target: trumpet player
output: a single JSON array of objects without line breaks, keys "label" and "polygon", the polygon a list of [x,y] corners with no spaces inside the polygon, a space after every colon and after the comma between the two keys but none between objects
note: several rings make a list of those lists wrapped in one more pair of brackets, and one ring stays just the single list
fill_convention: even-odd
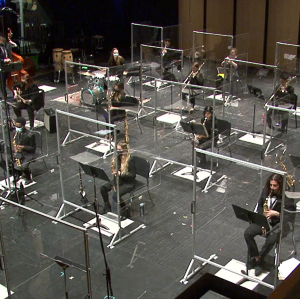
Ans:
[{"label": "trumpet player", "polygon": [[[204,150],[211,148],[213,141],[215,146],[217,142],[218,132],[218,124],[217,119],[214,115],[213,108],[210,106],[206,106],[204,109],[203,113],[203,117],[201,119],[201,123],[205,126],[208,136],[207,136],[196,134],[195,138],[199,144],[195,147],[197,147]],[[200,160],[197,162],[197,166],[203,169],[205,169],[207,165],[206,156],[205,154],[197,152],[197,158]],[[213,128],[213,118],[215,119],[214,122],[214,131],[212,130]]]},{"label": "trumpet player", "polygon": [[[200,72],[200,68],[201,68],[198,62],[195,62],[192,66],[191,71],[189,75],[184,82],[187,84],[202,86],[203,86],[203,80],[204,82],[203,76]],[[192,107],[191,110],[194,110],[195,104],[195,99],[197,92],[198,89],[194,88],[184,88],[182,91],[183,99],[189,98],[189,101]]]},{"label": "trumpet player", "polygon": [[[277,107],[281,107],[289,109],[295,109],[296,107],[296,101],[297,97],[294,92],[294,88],[289,84],[289,78],[285,74],[281,74],[280,77],[280,84],[276,86],[275,91],[275,93],[271,96],[272,104],[273,105]],[[274,129],[272,118],[275,112],[276,113],[277,112],[281,117],[281,126],[280,130],[283,134],[284,133],[288,124],[288,112],[282,111],[274,111],[270,108],[267,113],[267,121],[268,127]]]},{"label": "trumpet player", "polygon": [[13,148],[14,166],[14,170],[19,178],[22,177],[25,181],[25,185],[29,185],[32,181],[31,176],[31,172],[29,168],[29,162],[33,160],[36,147],[35,137],[30,130],[29,132],[25,127],[27,121],[23,117],[19,117],[15,119],[15,133],[13,139]]},{"label": "trumpet player", "polygon": [[[269,233],[267,233],[265,242],[260,251],[258,249],[256,242],[254,238],[258,235],[262,235],[262,228],[256,224],[251,223],[244,233],[244,237],[248,248],[249,260],[248,270],[249,269],[255,268],[255,276],[259,276],[263,272],[264,264],[264,259],[269,252],[273,247],[277,241],[279,229],[279,223],[282,218],[280,214],[281,210],[283,181],[283,176],[278,174],[273,174],[268,177],[255,209],[255,213],[264,214],[267,218],[271,227],[277,226]],[[295,205],[293,199],[285,197],[285,209],[291,211],[295,211]],[[289,215],[284,215],[284,225],[286,225],[282,234],[283,238],[288,232],[289,228],[287,223]]]},{"label": "trumpet player", "polygon": [[128,144],[124,141],[119,141],[117,145],[117,155],[118,163],[115,159],[115,155],[112,159],[111,164],[111,172],[113,177],[110,182],[108,182],[101,186],[100,190],[104,203],[104,209],[99,213],[103,214],[111,211],[111,206],[109,200],[109,192],[113,189],[113,201],[117,202],[116,181],[116,176],[119,175],[119,189],[120,201],[121,215],[122,219],[126,219],[129,214],[128,209],[125,204],[120,197],[130,192],[135,188],[136,179],[136,172],[135,161],[131,156],[129,152],[129,148]]}]

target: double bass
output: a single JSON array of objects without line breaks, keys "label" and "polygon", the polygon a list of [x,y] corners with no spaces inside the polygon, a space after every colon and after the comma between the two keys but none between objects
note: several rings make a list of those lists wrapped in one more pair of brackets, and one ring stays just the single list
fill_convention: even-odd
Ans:
[{"label": "double bass", "polygon": [[[25,63],[23,57],[13,52],[12,53],[12,61],[15,62],[19,61],[21,62],[23,66],[21,70],[17,71],[10,72],[7,78],[7,85],[10,90],[13,91],[13,87],[14,83],[19,82],[21,82],[21,77],[29,73],[24,69],[26,64],[32,65],[32,62],[34,65],[34,61],[30,58],[26,58],[27,61]],[[8,39],[8,43],[13,47],[17,47],[17,44],[15,43],[11,40],[12,34],[12,32],[10,28],[8,28],[8,33],[7,35]],[[34,74],[29,74],[30,76],[34,76]]]}]

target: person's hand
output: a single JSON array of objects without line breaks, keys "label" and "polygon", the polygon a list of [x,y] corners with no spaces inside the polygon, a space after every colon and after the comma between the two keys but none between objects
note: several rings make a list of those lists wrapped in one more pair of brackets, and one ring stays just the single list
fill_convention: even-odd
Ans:
[{"label": "person's hand", "polygon": [[277,211],[273,210],[266,210],[268,211],[264,212],[264,215],[268,218],[266,219],[270,219],[272,217],[279,217],[280,215],[281,214]]},{"label": "person's hand", "polygon": [[24,147],[24,145],[16,145],[16,150],[18,151],[22,151]]},{"label": "person's hand", "polygon": [[207,136],[201,135],[197,135],[194,137],[198,140],[205,138]]}]

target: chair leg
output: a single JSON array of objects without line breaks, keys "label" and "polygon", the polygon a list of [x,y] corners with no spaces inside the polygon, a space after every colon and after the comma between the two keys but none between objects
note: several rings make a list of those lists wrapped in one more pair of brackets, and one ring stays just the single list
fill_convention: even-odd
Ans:
[{"label": "chair leg", "polygon": [[292,238],[294,249],[294,255],[297,255],[297,251],[295,239],[294,232],[294,223],[292,226]]},{"label": "chair leg", "polygon": [[141,134],[143,133],[141,128],[138,116],[137,116],[136,120],[140,130]]},{"label": "chair leg", "polygon": [[153,206],[155,206],[155,205],[152,198],[148,187],[147,186],[147,191],[150,199]]}]

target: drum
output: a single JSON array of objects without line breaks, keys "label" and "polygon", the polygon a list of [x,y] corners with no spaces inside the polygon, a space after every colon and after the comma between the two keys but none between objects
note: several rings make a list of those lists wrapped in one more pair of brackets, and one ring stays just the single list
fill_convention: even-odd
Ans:
[{"label": "drum", "polygon": [[81,94],[81,100],[84,105],[90,106],[94,106],[97,100],[98,100],[102,101],[105,97],[104,91],[102,87],[98,86],[94,86],[94,87],[82,89]]},{"label": "drum", "polygon": [[117,83],[120,81],[119,77],[117,76],[110,76],[105,79],[107,83],[107,87],[108,86],[111,88]]},{"label": "drum", "polygon": [[58,72],[62,70],[62,66],[61,62],[62,58],[62,54],[63,48],[54,48],[53,51],[53,65],[56,72]]},{"label": "drum", "polygon": [[[73,55],[71,51],[72,50],[63,50],[62,53],[62,57],[61,62],[64,69],[65,69],[65,61],[69,61],[73,62]],[[72,65],[70,64],[68,64],[66,69],[65,72],[70,73],[72,73]]]},{"label": "drum", "polygon": [[94,86],[99,86],[103,87],[104,86],[105,72],[98,71],[94,71],[96,72],[93,72],[93,82]]}]

